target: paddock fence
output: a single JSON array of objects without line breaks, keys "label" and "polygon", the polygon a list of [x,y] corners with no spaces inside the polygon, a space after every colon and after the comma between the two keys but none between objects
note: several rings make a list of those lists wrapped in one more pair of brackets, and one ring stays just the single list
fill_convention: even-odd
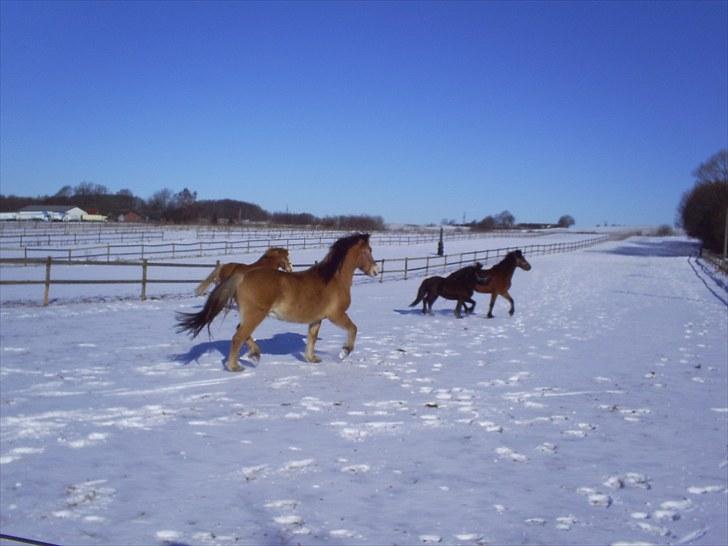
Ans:
[{"label": "paddock fence", "polygon": [[[87,262],[91,261],[120,262],[132,260],[157,259],[175,259],[257,252],[262,252],[273,246],[281,246],[292,250],[328,247],[339,238],[351,232],[336,231],[314,232],[303,235],[299,232],[273,231],[265,233],[252,232],[250,238],[235,240],[228,239],[163,242],[147,242],[164,238],[163,232],[131,232],[118,235],[123,240],[130,241],[136,239],[135,243],[115,244],[111,241],[89,246],[76,246],[84,242],[84,234],[60,235],[64,238],[53,239],[51,234],[42,234],[31,242],[26,234],[26,244],[17,246],[2,246],[0,241],[0,251],[7,258],[22,258],[23,263],[29,264],[49,256],[55,260]],[[409,245],[437,241],[439,237],[439,232],[376,232],[371,235],[371,243],[385,245]],[[462,231],[446,233],[443,237],[444,241],[456,240],[479,239],[485,236],[508,237],[523,237],[525,233],[495,231],[487,234]],[[38,241],[64,242],[66,246],[62,244],[41,246]],[[529,237],[539,237],[546,233],[528,233]]]},{"label": "paddock fence", "polygon": [[702,258],[712,264],[716,269],[721,271],[726,274],[728,274],[728,260],[726,257],[704,250],[702,254]]},{"label": "paddock fence", "polygon": [[[38,285],[43,287],[43,305],[49,305],[51,285],[140,285],[140,300],[147,300],[149,285],[199,284],[220,261],[207,263],[154,262],[145,257],[140,260],[71,260],[50,256],[43,258],[0,258],[0,265],[43,265],[45,273],[43,279],[23,280],[0,279],[0,286],[21,285]],[[546,244],[537,244],[469,251],[441,256],[435,255],[416,257],[392,258],[377,260],[380,272],[379,277],[371,278],[357,272],[356,283],[399,280],[445,273],[479,261],[485,266],[503,258],[508,252],[518,249],[523,250],[525,257],[578,251],[610,240],[610,236],[605,235],[577,241]],[[100,274],[103,267],[107,273],[109,267],[125,269],[131,273],[125,278],[94,278],[94,267]],[[71,275],[76,278],[57,278],[53,273],[59,270],[63,272],[83,270],[84,275]],[[151,273],[174,270],[180,276],[161,278]],[[194,278],[186,277],[191,269],[202,269],[207,270]],[[305,269],[315,264],[293,264],[294,270]]]}]

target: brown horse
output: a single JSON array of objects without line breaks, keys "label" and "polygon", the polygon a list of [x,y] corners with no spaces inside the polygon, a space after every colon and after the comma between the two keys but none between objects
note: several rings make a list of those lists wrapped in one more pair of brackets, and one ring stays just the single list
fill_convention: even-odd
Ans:
[{"label": "brown horse", "polygon": [[521,250],[516,250],[508,253],[502,261],[483,272],[487,277],[486,281],[475,286],[475,291],[481,293],[491,293],[490,303],[487,318],[493,318],[492,312],[496,299],[499,294],[510,302],[510,308],[509,313],[512,317],[515,311],[514,301],[508,291],[511,286],[511,281],[515,268],[518,267],[526,271],[530,270],[531,266],[523,255]]},{"label": "brown horse", "polygon": [[236,272],[240,272],[244,273],[252,269],[260,267],[272,269],[282,269],[288,272],[292,272],[292,268],[289,258],[289,251],[284,248],[280,248],[272,247],[267,250],[257,261],[251,264],[235,263],[218,264],[209,276],[201,282],[195,290],[195,294],[199,296],[204,294],[208,286],[212,283],[219,284],[224,281]]},{"label": "brown horse", "polygon": [[378,271],[369,242],[369,234],[356,234],[337,240],[323,260],[305,271],[290,273],[272,269],[257,268],[244,274],[237,272],[215,288],[200,312],[187,314],[178,313],[178,331],[189,331],[194,337],[220,313],[231,299],[235,298],[242,320],[233,337],[226,367],[231,371],[242,370],[237,360],[243,343],[248,343],[250,358],[256,361],[260,359],[260,348],[252,337],[253,330],[270,314],[287,322],[305,323],[309,325],[305,358],[310,362],[320,362],[313,350],[322,321],[325,317],[348,332],[348,336],[339,357],[344,358],[353,350],[357,328],[346,313],[351,301],[350,291],[354,273],[357,268],[369,276],[376,276]]},{"label": "brown horse", "polygon": [[[465,309],[466,314],[474,311],[476,302],[471,298],[476,284],[486,282],[481,262],[475,264],[458,270],[445,277],[435,276],[427,278],[421,283],[415,300],[411,303],[410,307],[417,305],[421,300],[423,304],[423,314],[432,313],[432,305],[440,295],[446,299],[457,300],[455,311],[456,317],[461,318],[461,309]],[[467,303],[472,305],[468,308]]]}]

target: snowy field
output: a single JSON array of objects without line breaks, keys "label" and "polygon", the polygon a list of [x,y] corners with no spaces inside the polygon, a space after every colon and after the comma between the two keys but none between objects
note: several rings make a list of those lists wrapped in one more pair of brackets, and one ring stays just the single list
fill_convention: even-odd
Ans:
[{"label": "snowy field", "polygon": [[[205,299],[180,294],[141,302],[135,299],[85,300],[82,286],[75,300],[53,302],[49,307],[14,302],[0,307],[0,532],[69,545],[206,545],[639,544],[728,544],[728,282],[691,256],[697,248],[686,239],[639,237],[570,253],[529,257],[533,270],[514,275],[515,316],[509,318],[505,301],[497,302],[494,319],[486,320],[487,300],[481,294],[475,314],[459,320],[453,316],[453,302],[437,300],[433,317],[409,307],[421,279],[354,284],[350,315],[359,328],[356,349],[346,361],[337,358],[345,333],[324,321],[317,347],[322,364],[303,362],[306,327],[267,319],[255,333],[264,355],[260,363],[234,375],[222,369],[238,317],[232,312],[195,340],[174,332],[174,312],[199,310]],[[377,260],[397,250],[373,248]]]}]

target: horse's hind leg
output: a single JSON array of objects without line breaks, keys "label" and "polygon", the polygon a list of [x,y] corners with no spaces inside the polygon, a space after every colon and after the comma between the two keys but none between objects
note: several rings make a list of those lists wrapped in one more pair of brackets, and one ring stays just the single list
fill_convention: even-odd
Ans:
[{"label": "horse's hind leg", "polygon": [[237,329],[233,337],[229,354],[227,360],[227,367],[229,371],[242,371],[238,362],[239,354],[243,344],[247,342],[249,349],[249,354],[251,359],[256,360],[260,359],[260,348],[251,336],[253,332],[266,316],[265,313],[246,310],[243,320]]},{"label": "horse's hind leg", "polygon": [[476,301],[475,300],[471,298],[467,298],[464,302],[472,304],[471,305],[468,309],[467,305],[464,305],[465,311],[467,313],[473,313],[476,305]]},{"label": "horse's hind leg", "polygon": [[435,293],[436,294],[428,294],[425,301],[426,301],[428,309],[427,312],[429,314],[433,314],[432,307],[433,307],[433,303],[437,300],[439,296]]},{"label": "horse's hind leg", "polygon": [[345,312],[343,312],[337,316],[330,316],[329,319],[332,323],[346,330],[348,334],[346,343],[342,348],[340,355],[342,359],[349,355],[353,351],[357,330],[356,326]]},{"label": "horse's hind leg", "polygon": [[310,362],[317,363],[322,360],[314,354],[314,347],[321,325],[321,320],[318,321],[310,324],[309,326],[307,344],[306,348],[305,355],[306,360]]}]

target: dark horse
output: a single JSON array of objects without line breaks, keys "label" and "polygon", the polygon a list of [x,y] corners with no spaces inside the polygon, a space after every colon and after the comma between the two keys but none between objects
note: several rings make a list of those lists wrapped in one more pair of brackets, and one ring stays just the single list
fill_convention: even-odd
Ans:
[{"label": "dark horse", "polygon": [[492,312],[497,296],[500,295],[510,302],[510,307],[509,314],[512,316],[515,310],[514,301],[508,291],[511,286],[511,281],[515,268],[518,267],[527,271],[531,269],[531,265],[524,257],[521,250],[516,250],[508,253],[502,261],[490,268],[482,272],[487,276],[486,282],[478,282],[475,287],[475,291],[481,293],[491,293],[491,298],[487,318],[493,318]]},{"label": "dark horse", "polygon": [[[432,305],[440,295],[446,299],[457,300],[455,311],[456,317],[461,318],[461,309],[465,309],[466,314],[473,312],[476,302],[471,298],[476,284],[486,282],[487,278],[484,274],[481,263],[477,262],[476,264],[458,270],[445,277],[435,276],[424,279],[419,288],[416,299],[410,304],[410,308],[423,301],[423,313],[432,313]],[[467,303],[472,304],[468,309]]]}]

